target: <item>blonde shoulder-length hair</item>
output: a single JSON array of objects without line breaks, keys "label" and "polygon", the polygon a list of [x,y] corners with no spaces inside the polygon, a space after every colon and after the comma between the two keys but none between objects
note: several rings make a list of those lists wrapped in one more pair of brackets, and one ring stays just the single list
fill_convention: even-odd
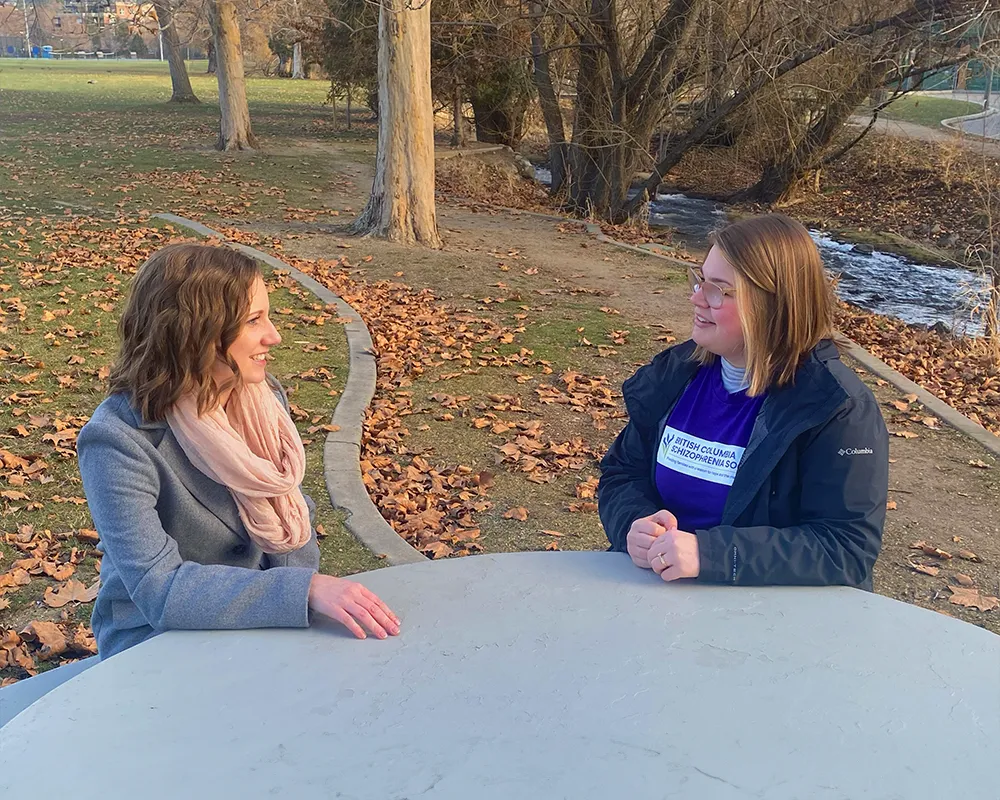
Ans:
[{"label": "blonde shoulder-length hair", "polygon": [[[818,249],[804,226],[783,214],[770,214],[733,222],[713,235],[712,242],[735,271],[737,300],[745,342],[748,395],[758,396],[770,388],[791,384],[801,363],[823,339],[835,339],[833,287],[825,273]],[[712,363],[717,357],[698,345],[692,357],[704,364]]]}]

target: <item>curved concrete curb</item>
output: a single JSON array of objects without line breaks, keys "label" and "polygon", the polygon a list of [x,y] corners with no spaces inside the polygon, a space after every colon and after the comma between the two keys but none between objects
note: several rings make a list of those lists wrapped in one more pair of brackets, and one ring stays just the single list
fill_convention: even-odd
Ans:
[{"label": "curved concrete curb", "polygon": [[447,160],[458,157],[463,157],[481,155],[500,151],[505,149],[505,145],[491,145],[480,148],[468,148],[453,150],[435,150],[435,160]]},{"label": "curved concrete curb", "polygon": [[949,130],[967,136],[989,142],[998,142],[995,137],[986,136],[968,131],[963,128],[961,123],[975,121],[988,118],[995,115],[1000,114],[1000,111],[991,108],[974,114],[960,116],[941,120],[940,125]]},{"label": "curved concrete curb", "polygon": [[593,235],[598,242],[609,244],[624,249],[646,255],[651,255],[668,261],[676,265],[682,266],[686,269],[692,267],[691,263],[675,257],[667,255],[652,248],[656,248],[659,246],[653,244],[649,244],[644,246],[638,245],[633,245],[618,241],[602,233],[602,230],[597,223],[585,223],[587,233]]},{"label": "curved concrete curb", "polygon": [[898,372],[856,343],[849,339],[850,347],[848,354],[873,374],[885,380],[904,392],[915,394],[919,402],[950,426],[975,441],[995,456],[1000,457],[1000,438],[956,410],[936,396]]},{"label": "curved concrete curb", "polygon": [[327,304],[336,306],[341,317],[351,318],[344,326],[349,348],[349,370],[346,384],[333,415],[332,423],[341,429],[327,434],[324,446],[324,477],[333,506],[347,511],[346,526],[359,541],[391,565],[425,562],[427,558],[407,543],[383,518],[373,503],[364,485],[360,469],[360,446],[364,414],[375,392],[377,367],[371,336],[361,316],[346,302],[314,279],[273,256],[243,244],[227,241],[224,235],[200,223],[172,214],[164,213],[153,216],[189,229],[203,236],[217,239],[236,249],[277,269],[288,271],[297,282]]}]

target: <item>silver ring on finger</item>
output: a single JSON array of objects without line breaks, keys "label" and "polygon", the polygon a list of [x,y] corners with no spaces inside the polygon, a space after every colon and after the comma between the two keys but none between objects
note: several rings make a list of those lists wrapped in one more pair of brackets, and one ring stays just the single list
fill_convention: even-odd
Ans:
[{"label": "silver ring on finger", "polygon": [[665,561],[663,552],[657,555],[659,556],[658,557],[659,561],[662,567],[665,569],[669,568],[669,566]]}]

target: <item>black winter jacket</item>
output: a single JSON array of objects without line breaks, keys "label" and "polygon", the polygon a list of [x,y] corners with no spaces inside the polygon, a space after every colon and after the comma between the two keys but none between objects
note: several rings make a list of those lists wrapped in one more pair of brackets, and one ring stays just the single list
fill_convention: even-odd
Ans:
[{"label": "black winter jacket", "polygon": [[[880,550],[888,488],[888,433],[875,397],[862,381],[840,361],[836,346],[828,339],[817,346],[799,369],[792,385],[769,391],[758,416],[718,526],[697,532],[701,580],[738,584],[848,585],[872,590],[872,569]],[[695,344],[689,341],[662,352],[625,382],[623,390],[629,421],[602,461],[598,496],[600,516],[613,550],[625,552],[627,533],[633,521],[661,510],[663,504],[655,485],[655,453],[667,416],[700,366],[691,359]]]}]

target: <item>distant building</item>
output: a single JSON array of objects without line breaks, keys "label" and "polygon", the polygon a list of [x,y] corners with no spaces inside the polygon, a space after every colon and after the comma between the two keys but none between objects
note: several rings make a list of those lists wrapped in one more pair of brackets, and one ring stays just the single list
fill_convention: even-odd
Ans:
[{"label": "distant building", "polygon": [[[49,45],[58,53],[92,52],[97,50],[117,52],[148,49],[137,41],[135,37],[141,38],[154,51],[158,28],[155,10],[151,2],[117,2],[113,0],[31,0],[28,10],[31,43],[33,47]],[[11,0],[0,0],[0,55],[23,55],[24,24],[23,9],[19,6],[15,8]]]}]

